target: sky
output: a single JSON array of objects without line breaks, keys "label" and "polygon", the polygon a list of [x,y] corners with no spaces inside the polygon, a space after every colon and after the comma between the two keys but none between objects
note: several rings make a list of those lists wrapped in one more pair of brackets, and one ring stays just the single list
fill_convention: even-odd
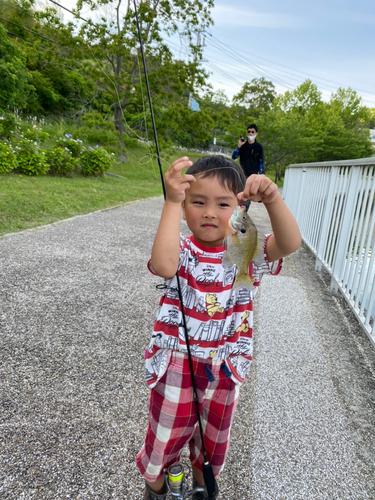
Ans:
[{"label": "sky", "polygon": [[[244,83],[262,77],[273,82],[279,94],[295,88],[308,78],[317,85],[325,100],[329,100],[331,93],[342,87],[355,89],[362,98],[362,104],[375,109],[375,0],[316,0],[312,3],[301,0],[269,0],[262,2],[235,0],[228,1],[216,0],[212,15],[215,24],[209,28],[204,41],[204,67],[210,74],[209,80],[215,90],[223,89],[230,100],[239,91]],[[175,56],[181,58],[186,57],[186,49],[183,41],[177,36],[166,40]],[[75,0],[60,0],[61,4],[69,8],[75,7]],[[68,19],[69,14],[64,13],[64,19]]]}]

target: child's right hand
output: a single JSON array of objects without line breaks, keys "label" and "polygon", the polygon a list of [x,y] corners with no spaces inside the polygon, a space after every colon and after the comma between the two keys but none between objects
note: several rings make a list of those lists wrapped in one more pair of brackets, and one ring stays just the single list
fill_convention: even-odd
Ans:
[{"label": "child's right hand", "polygon": [[190,187],[190,183],[196,181],[196,178],[192,175],[181,175],[181,171],[191,166],[192,162],[186,156],[175,161],[169,168],[165,174],[164,178],[165,182],[166,197],[166,201],[173,203],[180,204],[185,200],[186,192]]}]

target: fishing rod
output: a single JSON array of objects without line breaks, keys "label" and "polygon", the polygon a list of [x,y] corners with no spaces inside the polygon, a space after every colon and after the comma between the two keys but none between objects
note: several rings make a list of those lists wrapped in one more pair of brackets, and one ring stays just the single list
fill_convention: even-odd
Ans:
[{"label": "fishing rod", "polygon": [[[207,492],[208,500],[215,500],[217,497],[216,483],[210,461],[208,460],[204,441],[204,436],[200,412],[194,373],[192,357],[190,349],[186,319],[184,310],[182,292],[178,272],[176,272],[178,294],[180,303],[189,364],[193,392],[202,446],[202,452],[204,460],[202,464],[203,476]],[[204,492],[204,488],[199,486],[188,492],[184,480],[185,479],[182,465],[178,461],[166,469],[163,472],[168,490],[176,500],[184,500],[197,492]],[[164,199],[166,199],[166,194],[160,156],[156,127],[153,110],[151,94],[149,85],[148,76],[141,33],[136,0],[133,0],[140,47],[145,77],[148,98],[153,129],[158,163],[163,191]]]}]

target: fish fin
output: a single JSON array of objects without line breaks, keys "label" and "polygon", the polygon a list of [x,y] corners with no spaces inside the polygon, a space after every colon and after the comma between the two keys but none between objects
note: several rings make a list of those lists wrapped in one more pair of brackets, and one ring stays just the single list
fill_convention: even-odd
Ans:
[{"label": "fish fin", "polygon": [[233,267],[234,264],[230,259],[227,251],[225,251],[222,258],[222,263],[223,267],[227,269]]},{"label": "fish fin", "polygon": [[259,266],[263,264],[264,260],[264,246],[265,240],[264,235],[260,234],[258,238],[257,245],[255,252],[254,257],[252,261],[254,265]]},{"label": "fish fin", "polygon": [[236,290],[240,288],[252,288],[253,286],[252,282],[248,274],[246,273],[240,273],[242,274],[237,274],[233,286],[233,290]]}]

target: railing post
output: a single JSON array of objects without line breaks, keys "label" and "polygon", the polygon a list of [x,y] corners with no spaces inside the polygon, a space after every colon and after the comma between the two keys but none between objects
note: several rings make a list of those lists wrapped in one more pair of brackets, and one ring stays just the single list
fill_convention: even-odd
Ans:
[{"label": "railing post", "polygon": [[332,209],[334,204],[336,187],[340,168],[336,166],[332,166],[330,173],[330,179],[327,192],[321,231],[319,242],[317,246],[317,253],[315,265],[315,270],[320,272],[322,267],[322,262],[324,262],[324,253],[330,228],[330,225],[332,213]]},{"label": "railing post", "polygon": [[306,170],[307,169],[303,168],[302,173],[302,177],[299,195],[298,203],[295,217],[297,222],[298,224],[299,222],[299,215],[302,199],[302,195],[304,187],[305,178]]},{"label": "railing post", "polygon": [[352,224],[353,215],[355,212],[355,207],[358,196],[358,184],[361,174],[361,167],[352,167],[349,176],[349,187],[346,198],[342,215],[341,224],[338,240],[336,244],[336,253],[334,262],[332,268],[332,275],[330,287],[331,294],[338,294],[339,286],[340,280],[341,282],[340,272],[342,268],[342,262],[345,257]]}]

